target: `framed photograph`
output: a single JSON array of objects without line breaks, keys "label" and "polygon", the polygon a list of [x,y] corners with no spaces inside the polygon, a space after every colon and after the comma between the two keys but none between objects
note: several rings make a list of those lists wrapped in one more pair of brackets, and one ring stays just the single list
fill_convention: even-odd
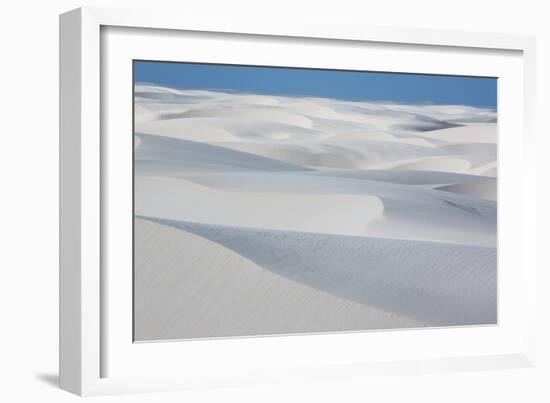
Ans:
[{"label": "framed photograph", "polygon": [[133,392],[387,374],[468,370],[531,366],[534,361],[534,243],[533,150],[534,38],[526,36],[348,26],[327,23],[294,25],[259,21],[217,21],[149,11],[84,8],[63,14],[60,19],[60,172],[61,234],[60,279],[60,382],[63,389],[82,395]]}]

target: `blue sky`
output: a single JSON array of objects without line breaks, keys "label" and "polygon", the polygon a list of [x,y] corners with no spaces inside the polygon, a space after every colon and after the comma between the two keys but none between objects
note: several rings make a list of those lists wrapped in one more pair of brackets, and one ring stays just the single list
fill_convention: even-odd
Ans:
[{"label": "blue sky", "polygon": [[224,90],[260,94],[325,97],[352,100],[377,100],[410,103],[455,104],[496,108],[497,94],[497,79],[493,78],[433,75],[338,71],[334,70],[318,70],[295,68],[283,68],[244,66],[234,66],[210,64],[134,61],[134,82],[145,82],[178,88]]}]

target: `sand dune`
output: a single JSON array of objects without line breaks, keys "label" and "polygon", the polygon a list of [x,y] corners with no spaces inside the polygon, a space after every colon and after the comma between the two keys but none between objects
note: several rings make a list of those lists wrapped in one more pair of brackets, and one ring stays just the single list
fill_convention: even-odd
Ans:
[{"label": "sand dune", "polygon": [[358,179],[363,179],[407,185],[439,185],[472,181],[479,179],[481,176],[467,174],[447,172],[416,170],[400,170],[386,169],[384,170],[371,169],[367,170],[326,170],[307,173],[310,175],[331,176]]},{"label": "sand dune", "polygon": [[415,158],[409,158],[388,163],[384,163],[375,165],[374,169],[382,170],[429,171],[467,174],[474,175],[484,175],[488,168],[495,166],[495,158],[485,155],[456,154],[451,156],[429,156],[427,157],[419,156]]},{"label": "sand dune", "polygon": [[361,167],[365,162],[361,153],[355,151],[350,148],[349,152],[343,152],[336,147],[325,144],[310,144],[306,145],[288,144],[275,144],[263,142],[232,142],[230,143],[215,143],[218,145],[227,148],[257,155],[310,167],[322,167],[345,168],[351,169]]},{"label": "sand dune", "polygon": [[436,147],[433,142],[427,139],[412,137],[397,136],[386,131],[359,131],[355,130],[350,132],[340,131],[337,133],[332,135],[325,140],[325,143],[332,144],[341,144],[360,145],[367,141],[391,142],[405,144],[411,144],[422,147],[434,148]]},{"label": "sand dune", "polygon": [[[137,177],[135,184],[136,191],[135,212],[139,215],[216,224],[240,226],[258,226],[265,228],[286,230],[362,235],[366,233],[369,223],[381,216],[384,206],[378,197],[366,195],[326,194],[312,194],[295,192],[277,193],[275,187],[273,192],[248,192],[244,198],[243,193],[217,190],[206,187],[181,179],[162,177]],[[159,198],[159,194],[170,196]],[[224,206],[219,206],[222,199]]]},{"label": "sand dune", "polygon": [[140,174],[162,173],[170,175],[178,175],[178,173],[196,171],[308,171],[308,168],[291,163],[263,157],[255,154],[245,153],[214,145],[159,136],[152,136],[140,134],[135,137],[139,139],[134,156],[136,163],[136,171]]},{"label": "sand dune", "polygon": [[364,135],[364,140],[361,142],[357,140],[342,141],[333,137],[313,142],[303,142],[299,144],[284,142],[251,141],[245,142],[216,142],[215,144],[228,148],[311,167],[320,168],[365,169],[371,169],[385,163],[390,165],[395,161],[408,160],[416,160],[416,158],[427,157],[442,154],[431,145],[427,146],[422,144],[423,140],[411,139],[398,140],[394,138],[382,140],[377,140],[373,135]]},{"label": "sand dune", "polygon": [[[495,113],[491,110],[461,106],[417,105],[403,105],[362,102],[349,102],[325,99],[257,96],[205,91],[177,90],[139,84],[136,88],[136,120],[141,122],[139,129],[142,133],[162,135],[206,142],[217,141],[249,140],[253,137],[258,140],[293,140],[306,141],[331,138],[338,143],[356,138],[364,144],[364,140],[387,141],[405,144],[411,142],[428,147],[433,147],[433,141],[441,143],[496,143],[496,125],[486,121],[495,119]],[[145,122],[140,120],[143,114],[150,116],[154,110],[157,114],[157,120]],[[452,150],[451,146],[441,147],[440,152],[450,154],[460,150]],[[471,150],[477,152],[482,148],[474,146]],[[278,136],[272,137],[272,132],[279,132]],[[452,123],[459,122],[486,122],[482,123]]]},{"label": "sand dune", "polygon": [[447,157],[434,157],[430,158],[417,159],[415,161],[399,162],[383,166],[385,169],[408,170],[417,170],[445,172],[460,173],[466,173],[471,167],[471,163],[467,160],[459,158]]},{"label": "sand dune", "polygon": [[140,123],[140,131],[145,134],[152,134],[172,137],[173,138],[180,138],[186,140],[196,140],[209,139],[209,141],[237,141],[239,138],[221,124],[216,125],[210,124],[208,120],[200,120],[192,121],[185,119],[166,119],[158,121],[149,119],[149,121],[140,122],[136,119],[136,123]]},{"label": "sand dune", "polygon": [[270,109],[255,108],[239,107],[237,108],[216,108],[188,110],[179,117],[183,118],[206,117],[239,119],[254,120],[264,120],[282,123],[285,124],[307,128],[312,128],[312,121],[305,116],[295,113],[272,108]]},{"label": "sand dune", "polygon": [[440,190],[468,195],[477,197],[483,199],[496,201],[497,187],[497,183],[495,178],[480,178],[480,179],[473,181],[448,185],[437,187],[434,189]]},{"label": "sand dune", "polygon": [[497,173],[497,161],[493,161],[486,164],[475,167],[470,171],[474,174],[486,176],[496,177]]},{"label": "sand dune", "polygon": [[[202,187],[195,189],[181,181],[162,181],[157,178],[137,178],[136,193],[140,188],[145,193],[135,198],[147,201],[147,208],[136,202],[136,213],[156,217],[169,218],[175,209],[180,220],[239,226],[242,222],[252,222],[254,227],[277,229],[286,227],[299,228],[301,220],[294,216],[302,214],[300,207],[291,207],[292,200],[301,200],[306,203],[304,217],[310,217],[315,222],[307,227],[312,232],[327,232],[312,228],[333,228],[332,233],[377,236],[385,238],[425,240],[491,246],[496,245],[496,206],[494,202],[432,189],[428,187],[405,187],[399,184],[361,179],[328,176],[298,172],[294,173],[220,173],[212,174],[190,173],[184,176],[187,180],[208,187],[209,191]],[[382,204],[368,205],[365,196],[375,197]],[[226,202],[215,211],[211,210],[213,204],[222,199]],[[166,201],[157,201],[158,194],[171,195]],[[464,179],[445,183],[463,183]],[[280,211],[276,218],[271,214],[276,211]],[[292,199],[300,194],[304,199]]]},{"label": "sand dune", "polygon": [[497,150],[496,144],[492,143],[458,143],[456,144],[449,144],[440,146],[441,149],[449,151],[456,154],[477,155],[489,156],[494,160],[496,160]]},{"label": "sand dune", "polygon": [[136,339],[147,340],[453,325],[488,324],[496,322],[497,133],[496,110],[460,105],[420,105],[179,89],[139,83],[135,87],[135,201]]},{"label": "sand dune", "polygon": [[[468,323],[493,323],[496,319],[496,285],[495,281],[496,272],[493,262],[496,252],[495,248],[487,248],[414,241],[400,241],[322,234],[240,228],[162,220],[147,219],[191,233],[227,248],[273,273],[286,279],[315,288],[347,300],[353,301],[429,325],[458,325]],[[474,283],[470,281],[472,277],[478,280]],[[279,290],[282,298],[285,290]]]},{"label": "sand dune", "polygon": [[418,135],[427,138],[456,143],[483,143],[496,144],[497,138],[497,130],[495,124],[490,123],[488,124],[475,124],[467,126],[462,126],[440,130],[429,131],[427,132],[418,133]]},{"label": "sand dune", "polygon": [[146,220],[135,219],[136,243],[135,292],[141,298],[136,298],[135,315],[141,319],[136,322],[135,335],[137,340],[163,340],[184,338],[299,333],[424,326],[422,322],[347,299],[281,276],[262,267],[231,249],[193,233]]},{"label": "sand dune", "polygon": [[487,170],[480,171],[482,175],[484,175],[494,177],[496,178],[497,176],[497,169],[496,164],[492,164],[495,165],[491,167],[486,169]]}]

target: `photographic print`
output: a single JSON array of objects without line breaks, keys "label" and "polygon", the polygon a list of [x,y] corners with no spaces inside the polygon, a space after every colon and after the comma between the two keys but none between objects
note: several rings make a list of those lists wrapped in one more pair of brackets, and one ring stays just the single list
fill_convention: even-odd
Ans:
[{"label": "photographic print", "polygon": [[133,61],[134,105],[133,162],[134,212],[133,301],[134,341],[149,341],[455,326],[489,325],[497,323],[497,78],[359,71],[148,61]]}]

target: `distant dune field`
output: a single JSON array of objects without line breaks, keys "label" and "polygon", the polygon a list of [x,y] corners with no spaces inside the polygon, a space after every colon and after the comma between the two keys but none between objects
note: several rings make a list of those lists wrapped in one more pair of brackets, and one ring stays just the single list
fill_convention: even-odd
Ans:
[{"label": "distant dune field", "polygon": [[496,324],[497,127],[495,110],[457,105],[413,105],[377,102],[356,102],[322,98],[291,97],[176,89],[138,83],[135,87],[135,200],[135,268],[135,331],[136,341],[442,326]]}]

